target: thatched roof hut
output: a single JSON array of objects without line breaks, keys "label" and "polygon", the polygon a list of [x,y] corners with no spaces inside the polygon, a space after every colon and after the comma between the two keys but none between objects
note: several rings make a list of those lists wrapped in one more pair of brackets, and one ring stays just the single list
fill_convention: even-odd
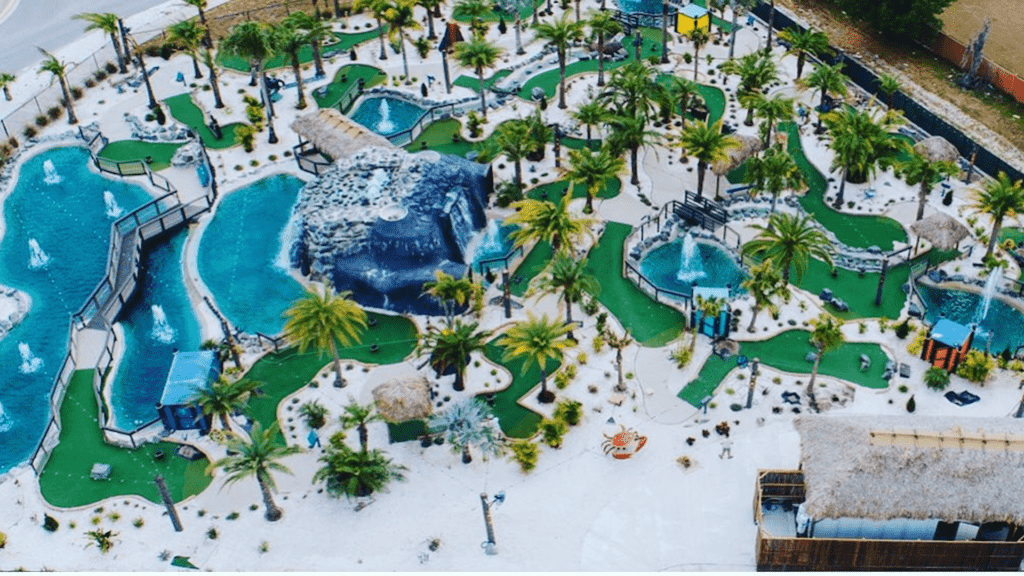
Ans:
[{"label": "thatched roof hut", "polygon": [[944,213],[937,212],[911,225],[911,230],[918,236],[927,240],[939,250],[949,250],[958,246],[959,242],[971,235],[970,231],[956,219]]},{"label": "thatched roof hut", "polygon": [[366,128],[344,116],[335,109],[326,108],[314,113],[298,116],[290,126],[298,135],[311,143],[320,151],[335,160],[346,157],[367,146],[393,148],[392,144],[385,138],[372,132]]},{"label": "thatched roof hut", "polygon": [[954,162],[959,158],[960,154],[956,147],[943,137],[939,136],[932,136],[922,140],[914,145],[913,149],[927,158],[932,161],[950,161]]},{"label": "thatched roof hut", "polygon": [[713,173],[717,176],[723,176],[740,165],[749,158],[760,152],[763,148],[763,143],[761,138],[755,136],[736,134],[732,134],[733,137],[740,142],[740,146],[727,150],[728,159],[724,162],[714,162],[711,167]]},{"label": "thatched roof hut", "polygon": [[376,387],[371,391],[379,414],[389,423],[399,423],[414,420],[420,420],[429,416],[433,410],[429,396],[430,384],[426,378],[421,376],[410,376],[402,378],[397,378]]},{"label": "thatched roof hut", "polygon": [[861,518],[880,520],[898,518],[956,520],[978,523],[1004,521],[1024,525],[1024,493],[1019,488],[1020,471],[1024,468],[1024,425],[1015,419],[967,418],[910,416],[815,416],[800,416],[794,423],[801,437],[802,466],[806,489],[805,511],[813,518]]}]

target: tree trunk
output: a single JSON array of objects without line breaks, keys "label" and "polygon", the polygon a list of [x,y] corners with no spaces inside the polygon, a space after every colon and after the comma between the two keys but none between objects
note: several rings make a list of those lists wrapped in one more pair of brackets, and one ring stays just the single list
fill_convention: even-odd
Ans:
[{"label": "tree trunk", "polygon": [[737,30],[738,12],[738,7],[734,4],[732,7],[733,16],[732,17],[731,38],[729,51],[728,58],[731,62],[734,56],[735,45]]},{"label": "tree trunk", "polygon": [[769,118],[767,128],[765,139],[765,148],[766,150],[771,146],[773,125],[774,123],[773,119]]},{"label": "tree trunk", "polygon": [[586,144],[588,149],[592,148],[591,147],[591,125],[587,123],[586,128]]},{"label": "tree trunk", "polygon": [[250,62],[250,78],[249,87],[257,87],[257,77],[258,67]]},{"label": "tree trunk", "polygon": [[[12,96],[10,92],[9,86],[5,85],[4,87],[3,85],[3,91],[5,98],[8,102],[12,100]],[[588,129],[589,131],[589,126]]]},{"label": "tree trunk", "polygon": [[315,64],[315,70],[316,76],[325,76],[326,74],[324,69],[319,40],[317,40],[310,43]]},{"label": "tree trunk", "polygon": [[307,105],[306,98],[304,92],[304,85],[301,71],[301,67],[298,56],[298,52],[292,55],[292,67],[296,82],[296,87],[298,94],[298,98],[297,109],[304,109]]},{"label": "tree trunk", "polygon": [[707,166],[706,162],[702,160],[698,160],[698,187],[697,194],[698,198],[703,198],[703,188]]},{"label": "tree trunk", "polygon": [[479,83],[479,87],[481,103],[481,112],[484,120],[486,121],[487,117],[487,111],[485,95],[485,88],[482,68],[478,68],[477,71]]},{"label": "tree trunk", "polygon": [[434,22],[433,15],[430,9],[428,7],[426,10],[428,22],[428,40],[436,40],[437,38],[434,27]]},{"label": "tree trunk", "polygon": [[822,350],[819,346],[812,370],[812,374],[807,386],[805,394],[808,398],[809,407],[815,412],[818,412],[818,408],[816,402],[814,387],[822,353]]},{"label": "tree trunk", "polygon": [[330,349],[333,359],[333,364],[336,377],[335,386],[341,388],[345,387],[347,384],[342,374],[342,370],[340,362],[340,358],[337,351],[333,338],[330,343]]},{"label": "tree trunk", "polygon": [[775,213],[776,211],[777,201],[779,196],[779,192],[778,191],[774,191],[772,197],[772,199],[770,215]]},{"label": "tree trunk", "polygon": [[203,77],[197,58],[194,56],[192,56],[192,61],[194,69],[194,78],[199,79],[203,78]]},{"label": "tree trunk", "polygon": [[367,427],[365,422],[360,422],[358,426],[357,425],[357,430],[361,447],[363,454],[367,453],[368,449],[368,432]]},{"label": "tree trunk", "polygon": [[335,14],[335,18],[340,18],[342,15],[343,11],[341,7],[340,2],[339,0],[334,0]]},{"label": "tree trunk", "polygon": [[800,79],[802,74],[802,70],[803,70],[806,58],[806,52],[800,51],[798,55],[797,70],[797,75],[796,79]]},{"label": "tree trunk", "polygon": [[376,18],[377,25],[380,32],[379,36],[380,42],[380,59],[385,60],[387,59],[384,37],[384,29],[382,24],[380,18]]},{"label": "tree trunk", "polygon": [[744,121],[744,125],[749,126],[753,126],[753,106],[749,106]]},{"label": "tree trunk", "polygon": [[[698,316],[699,312],[694,308],[693,314],[694,320],[691,327],[691,341],[690,348],[691,356],[695,349],[697,333],[698,323]],[[695,300],[694,303],[695,306]]]},{"label": "tree trunk", "polygon": [[694,82],[698,82],[699,53],[700,49],[698,45],[695,42],[694,47],[695,54],[694,57]]},{"label": "tree trunk", "polygon": [[532,15],[532,26],[536,27],[539,21],[538,18],[538,9],[539,5],[538,0],[533,0],[534,3]]},{"label": "tree trunk", "polygon": [[577,22],[579,22],[581,18],[580,12],[580,8],[581,0],[575,0],[575,17]]},{"label": "tree trunk", "polygon": [[522,180],[522,167],[521,160],[517,159],[514,164],[515,168],[515,183],[517,190],[521,191],[523,187]]},{"label": "tree trunk", "polygon": [[265,71],[260,70],[260,77],[261,89],[265,102],[267,114],[266,115],[267,119],[269,136],[268,141],[272,144],[278,142],[274,127],[273,120],[274,115],[272,102],[267,85]]},{"label": "tree trunk", "polygon": [[631,184],[639,186],[640,182],[638,176],[638,147],[630,147],[631,161],[631,169],[632,173]]},{"label": "tree trunk", "polygon": [[756,319],[761,309],[761,307],[755,304],[752,310],[751,320],[747,329],[748,333],[755,333],[755,327]]},{"label": "tree trunk", "polygon": [[623,361],[622,346],[617,346],[616,349],[617,382],[616,391],[623,392],[626,390],[623,373],[623,367],[622,365]]},{"label": "tree trunk", "polygon": [[566,49],[560,49],[558,53],[559,61],[560,88],[559,97],[559,102],[558,107],[561,109],[566,109],[567,105],[565,99],[565,87],[566,55]]},{"label": "tree trunk", "polygon": [[208,66],[211,87],[215,98],[215,108],[219,109],[224,108],[224,104],[221,95],[216,71],[214,65]]},{"label": "tree trunk", "polygon": [[521,17],[519,12],[517,8],[516,12],[515,23],[514,21],[515,31],[516,55],[522,55],[526,53],[522,45],[521,38]]},{"label": "tree trunk", "polygon": [[919,203],[915,221],[919,221],[923,218],[927,197],[930,191],[929,188],[929,183],[927,178],[922,178],[919,190]]},{"label": "tree trunk", "polygon": [[[208,24],[206,19],[204,10],[201,8],[197,8],[201,24],[204,28],[205,32],[205,43],[206,47],[212,49],[213,44]],[[127,48],[126,50],[126,57],[127,55]]]},{"label": "tree trunk", "polygon": [[468,443],[463,446],[462,453],[462,460],[463,464],[468,464],[472,462],[472,457],[470,451],[470,447]]},{"label": "tree trunk", "polygon": [[790,269],[792,260],[792,256],[783,259],[785,260],[779,263],[782,265],[783,279],[788,285],[790,277]]},{"label": "tree trunk", "polygon": [[257,479],[262,495],[265,507],[266,507],[265,519],[272,522],[278,520],[282,517],[283,513],[281,509],[277,507],[274,501],[269,487],[261,477],[257,475]]},{"label": "tree trunk", "polygon": [[604,47],[605,41],[603,32],[598,34],[598,50],[599,54],[598,71],[598,77],[597,86],[604,86],[605,83],[604,78]]},{"label": "tree trunk", "polygon": [[78,123],[78,120],[74,110],[74,107],[70,91],[65,77],[63,74],[58,77],[67,107],[68,115],[68,122],[73,125]]},{"label": "tree trunk", "polygon": [[222,427],[225,432],[229,432],[230,430],[228,415],[226,412],[222,412],[219,416],[222,426]]},{"label": "tree trunk", "polygon": [[119,40],[115,31],[111,31],[110,36],[115,52],[120,73],[123,74],[127,73],[127,68]]},{"label": "tree trunk", "polygon": [[[571,307],[572,303],[567,290],[564,294],[564,298],[566,305],[566,322],[568,326],[573,324]],[[571,328],[570,331],[571,334]]]},{"label": "tree trunk", "polygon": [[541,368],[541,390],[538,396],[538,400],[542,403],[549,403],[553,401],[553,394],[549,392],[546,384],[546,370],[543,368]]},{"label": "tree trunk", "polygon": [[844,199],[845,187],[846,182],[848,175],[848,170],[844,168],[843,175],[840,183],[840,187],[837,196],[833,205],[833,207],[837,209],[841,208]]},{"label": "tree trunk", "polygon": [[[586,202],[584,210],[584,213],[589,214],[593,213],[593,200],[594,196],[592,192],[589,187],[586,190]],[[588,148],[589,146],[589,139],[588,141]]]},{"label": "tree trunk", "polygon": [[411,84],[411,79],[408,67],[407,53],[404,47],[405,45],[404,31],[400,29],[399,34],[400,45],[400,49],[403,61],[403,67],[405,78],[405,84],[407,85]]},{"label": "tree trunk", "polygon": [[992,254],[1001,228],[1003,217],[1001,216],[995,219],[993,226],[986,253],[983,259],[988,259]]},{"label": "tree trunk", "polygon": [[767,43],[765,49],[765,53],[768,54],[771,52],[772,46],[772,39],[774,22],[775,10],[775,0],[771,0],[770,5],[770,11],[768,25],[768,30]]}]

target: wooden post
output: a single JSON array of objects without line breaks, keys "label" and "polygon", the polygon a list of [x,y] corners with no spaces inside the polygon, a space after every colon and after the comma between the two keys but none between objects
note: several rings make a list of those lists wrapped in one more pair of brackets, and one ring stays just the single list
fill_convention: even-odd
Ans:
[{"label": "wooden post", "polygon": [[662,40],[663,44],[662,48],[661,63],[665,64],[669,62],[668,57],[668,34],[667,30],[668,12],[668,4],[667,0],[663,0],[662,7]]},{"label": "wooden post", "polygon": [[490,511],[490,506],[487,493],[481,493],[480,496],[487,536],[487,540],[484,544],[488,554],[496,554],[497,552],[495,545],[496,543],[494,532],[492,519]]},{"label": "wooden post", "polygon": [[882,265],[880,276],[876,292],[875,299],[875,305],[878,306],[881,304],[882,295],[886,276],[888,268],[888,260],[884,258]]},{"label": "wooden post", "polygon": [[154,481],[176,532],[180,532],[184,529],[181,524],[180,519],[176,511],[173,500],[170,495],[165,483],[164,478],[159,474],[154,477]]}]

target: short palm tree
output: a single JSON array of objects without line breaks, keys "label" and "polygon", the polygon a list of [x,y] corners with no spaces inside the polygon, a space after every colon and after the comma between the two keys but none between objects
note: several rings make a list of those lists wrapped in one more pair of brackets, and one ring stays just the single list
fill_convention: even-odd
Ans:
[{"label": "short palm tree", "polygon": [[202,25],[205,31],[205,43],[207,48],[212,48],[212,40],[210,36],[209,27],[206,18],[205,11],[207,8],[207,0],[182,0],[184,4],[192,6],[196,8]]},{"label": "short palm tree", "polygon": [[603,123],[608,114],[608,111],[600,100],[594,99],[581,105],[571,113],[574,120],[586,127],[586,142],[588,149],[591,145],[592,135],[591,130],[592,126],[597,126]]},{"label": "short palm tree", "polygon": [[570,327],[568,335],[572,340],[572,304],[581,300],[584,294],[596,294],[600,288],[598,281],[594,276],[587,272],[587,259],[576,260],[564,253],[555,256],[539,285],[541,292],[545,294],[554,294],[561,293],[566,306],[566,325]]},{"label": "short palm tree", "polygon": [[505,219],[505,224],[519,226],[509,236],[517,248],[532,242],[548,241],[555,252],[571,250],[584,236],[591,236],[590,227],[591,221],[586,218],[577,218],[569,212],[568,207],[571,194],[566,194],[559,203],[543,200],[527,199],[513,203],[512,208],[517,210],[513,215]]},{"label": "short palm tree", "polygon": [[523,8],[528,7],[535,4],[534,0],[498,0],[496,3],[503,11],[512,15],[514,20],[513,25],[515,38],[516,54],[521,55],[525,54],[525,50],[522,45],[521,35],[522,25],[522,17],[521,12]]},{"label": "short palm tree", "polygon": [[259,78],[259,84],[266,109],[270,143],[277,143],[277,138],[274,130],[272,101],[268,93],[264,63],[275,54],[276,47],[276,36],[268,25],[250,21],[235,25],[231,29],[228,36],[220,42],[220,51],[230,55],[245,59],[250,63],[251,71],[251,79],[250,86],[256,86],[256,79]]},{"label": "short palm tree", "polygon": [[760,156],[751,157],[747,162],[747,167],[744,177],[744,182],[752,185],[750,191],[753,196],[763,193],[768,193],[772,195],[771,214],[776,212],[777,199],[783,190],[797,190],[802,188],[806,182],[804,175],[788,152],[779,145],[774,145]]},{"label": "short palm tree", "polygon": [[119,18],[116,14],[110,13],[80,13],[73,16],[73,18],[87,22],[85,31],[100,30],[109,35],[112,44],[115,51],[116,56],[120,73],[127,73],[126,58],[123,54],[119,36],[120,31]]},{"label": "short palm tree", "polygon": [[2,89],[4,96],[7,101],[12,101],[12,96],[10,90],[10,86],[15,82],[16,78],[13,74],[4,72],[0,74],[0,89]]},{"label": "short palm tree", "polygon": [[345,430],[355,428],[357,431],[362,452],[366,453],[368,450],[368,430],[367,426],[369,423],[381,420],[381,417],[375,411],[374,404],[363,404],[353,401],[343,407],[343,412],[340,418],[340,423]]},{"label": "short palm tree", "polygon": [[197,404],[201,408],[203,415],[219,419],[223,430],[227,432],[231,432],[229,417],[236,413],[244,411],[252,394],[261,383],[246,379],[230,382],[223,378],[210,382],[208,386],[197,390],[191,402]]},{"label": "short palm tree", "polygon": [[701,27],[694,27],[686,36],[692,42],[694,49],[694,55],[693,59],[694,63],[694,82],[698,82],[698,70],[700,59],[700,51],[710,40],[710,34]]},{"label": "short palm tree", "polygon": [[686,125],[688,112],[695,99],[701,98],[696,82],[674,75],[668,88],[668,96],[679,103],[681,122],[684,129]]},{"label": "short palm tree", "polygon": [[504,154],[508,160],[514,164],[514,180],[517,190],[522,191],[523,187],[522,172],[522,161],[530,154],[534,152],[535,144],[530,138],[530,127],[525,121],[517,119],[502,123],[495,131],[494,140],[500,152]]},{"label": "short palm tree", "polygon": [[534,26],[536,30],[536,38],[546,41],[547,45],[553,47],[557,51],[559,66],[559,109],[567,108],[565,97],[566,57],[570,44],[583,38],[584,22],[571,20],[567,11],[561,18],[550,23],[542,22]]},{"label": "short palm tree", "polygon": [[691,123],[681,133],[678,140],[678,145],[698,160],[698,180],[697,193],[698,197],[703,197],[703,187],[707,168],[712,162],[728,160],[727,151],[740,145],[739,141],[734,136],[722,134],[722,121],[720,120],[714,124],[710,126],[705,122],[699,121]]},{"label": "short palm tree", "polygon": [[403,68],[407,86],[411,84],[406,47],[406,30],[417,30],[422,28],[415,17],[414,10],[417,0],[394,0],[384,13],[382,18],[389,24],[389,36],[393,38],[397,37],[403,61]]},{"label": "short palm tree", "polygon": [[876,80],[879,91],[885,94],[887,98],[887,105],[890,110],[893,106],[893,100],[894,94],[902,89],[901,83],[896,76],[885,73],[880,73]]},{"label": "short palm tree", "polygon": [[495,67],[498,60],[504,53],[503,49],[481,37],[473,36],[471,40],[457,43],[454,49],[455,58],[462,66],[473,69],[478,77],[479,83],[479,91],[481,102],[481,113],[484,119],[487,119],[486,93],[483,74],[485,69],[491,69]]},{"label": "short palm tree", "polygon": [[[726,73],[738,76],[739,82],[737,89],[737,96],[743,96],[750,95],[758,92],[762,92],[765,87],[777,80],[777,67],[775,61],[770,57],[758,52],[754,52],[737,59],[728,61],[722,64],[721,70]],[[750,127],[753,123],[753,108],[748,101],[747,108],[747,114],[744,120],[744,124]]]},{"label": "short palm tree", "polygon": [[471,448],[475,448],[486,455],[499,456],[504,450],[504,438],[490,409],[477,398],[464,398],[454,402],[441,412],[433,414],[428,421],[427,428],[431,433],[442,436],[455,452],[461,453],[464,465],[472,462]]},{"label": "short palm tree", "polygon": [[909,149],[905,140],[894,138],[889,130],[905,122],[899,112],[889,112],[877,119],[869,109],[859,110],[849,107],[844,107],[839,110],[830,112],[823,118],[833,134],[829,146],[834,153],[831,170],[843,169],[842,178],[834,206],[839,209],[843,202],[846,182],[860,183],[866,181],[874,175],[879,167],[889,166],[894,162],[899,152]]},{"label": "short palm tree", "polygon": [[287,319],[284,329],[287,338],[298,347],[300,353],[304,353],[312,346],[319,352],[329,351],[332,355],[336,377],[336,386],[342,387],[346,384],[342,375],[341,364],[337,349],[337,343],[348,346],[358,343],[367,324],[367,315],[350,297],[350,292],[344,291],[336,295],[330,286],[325,286],[322,292],[312,286],[306,288],[307,295],[290,306],[283,314]]},{"label": "short palm tree", "polygon": [[621,336],[617,335],[609,329],[606,329],[604,336],[609,347],[616,350],[617,383],[615,390],[619,392],[626,392],[623,368],[623,350],[634,342],[629,328]]},{"label": "short palm tree", "polygon": [[664,86],[658,82],[659,71],[645,61],[632,61],[626,65],[614,70],[611,75],[607,90],[599,95],[599,99],[607,103],[615,115],[638,118],[644,122],[653,118],[665,91]]},{"label": "short palm tree", "polygon": [[773,128],[780,122],[792,121],[794,117],[794,105],[795,99],[784,97],[778,94],[768,97],[756,92],[753,96],[753,106],[756,116],[762,119],[764,124],[763,128],[765,132],[764,139],[764,147],[769,148],[772,143]]},{"label": "short palm tree", "polygon": [[719,317],[728,304],[726,300],[716,297],[705,298],[698,294],[695,299],[695,307],[691,329],[691,339],[690,348],[691,354],[695,348],[697,333],[699,326],[708,318],[714,319]]},{"label": "short palm tree", "polygon": [[488,26],[484,22],[484,18],[491,13],[491,4],[483,0],[458,0],[453,7],[453,17],[469,19],[472,36],[478,37],[482,39],[488,31]]},{"label": "short palm tree", "polygon": [[285,22],[294,28],[303,32],[307,41],[311,48],[317,76],[325,76],[321,47],[323,42],[334,38],[331,27],[322,20],[302,11],[296,11],[286,17]]},{"label": "short palm tree", "polygon": [[335,437],[326,448],[324,455],[317,460],[324,464],[313,476],[313,483],[324,482],[326,492],[334,497],[345,496],[350,499],[354,497],[365,497],[383,490],[393,481],[404,480],[405,466],[394,463],[383,451],[376,449],[369,451],[355,451],[348,447],[340,437]]},{"label": "short palm tree", "polygon": [[955,162],[947,161],[933,161],[926,156],[914,150],[909,159],[905,161],[896,163],[895,167],[897,176],[901,178],[910,186],[919,185],[918,206],[916,217],[918,221],[922,219],[928,195],[935,184],[958,173],[960,169]]},{"label": "short palm tree", "polygon": [[203,77],[199,64],[198,59],[205,33],[204,29],[199,23],[194,20],[185,20],[171,26],[168,30],[171,40],[180,43],[184,51],[191,57],[194,70],[194,76],[197,80]]},{"label": "short palm tree", "polygon": [[470,356],[474,352],[482,352],[486,347],[486,343],[490,337],[490,331],[481,330],[476,322],[464,323],[459,319],[453,325],[443,328],[432,327],[429,331],[425,333],[418,349],[423,352],[429,352],[429,364],[440,374],[445,373],[448,369],[453,368],[455,372],[455,381],[453,386],[455,391],[463,391],[465,386],[465,375]]},{"label": "short palm tree", "polygon": [[40,51],[45,57],[39,69],[40,72],[48,72],[58,79],[63,95],[63,101],[67,108],[69,124],[77,124],[78,120],[75,114],[74,108],[66,73],[66,65],[55,56],[39,47]]},{"label": "short palm tree", "polygon": [[822,32],[811,29],[801,30],[795,26],[779,32],[779,37],[791,45],[786,55],[797,55],[797,74],[796,79],[800,79],[808,54],[821,55],[831,53],[828,37]]},{"label": "short palm tree", "polygon": [[467,303],[473,291],[473,284],[467,278],[457,278],[438,269],[435,273],[435,281],[424,283],[423,288],[424,293],[432,297],[438,301],[444,311],[447,325],[452,326],[456,310]]},{"label": "short palm tree", "polygon": [[985,258],[989,258],[992,254],[1002,226],[1003,219],[1007,216],[1013,216],[1017,213],[1024,211],[1024,188],[1021,180],[1012,182],[1005,172],[1000,172],[996,180],[989,183],[979,193],[973,207],[990,215],[993,219],[993,225],[989,240]]},{"label": "short palm tree", "polygon": [[837,349],[844,342],[844,336],[841,330],[843,322],[828,313],[822,313],[818,318],[811,320],[812,330],[810,337],[810,342],[817,350],[812,370],[812,374],[807,386],[805,394],[808,398],[809,404],[814,411],[818,410],[815,395],[814,387],[821,358],[824,353]]},{"label": "short palm tree", "polygon": [[278,442],[275,436],[280,432],[277,421],[265,430],[260,422],[256,421],[247,439],[240,436],[229,437],[225,443],[229,456],[211,463],[207,469],[207,474],[218,468],[229,474],[225,480],[225,485],[232,484],[248,477],[255,477],[259,485],[266,510],[265,517],[268,521],[278,521],[284,512],[274,503],[272,494],[276,489],[276,483],[271,472],[292,473],[289,469],[278,461],[284,458],[302,451],[298,446],[288,446]]},{"label": "short palm tree", "polygon": [[596,194],[605,186],[609,180],[617,178],[625,168],[625,163],[621,157],[613,155],[608,145],[603,145],[597,153],[588,148],[571,150],[569,154],[569,162],[570,166],[567,172],[568,179],[572,182],[582,184],[586,191],[587,196],[584,213],[589,214],[593,212],[593,200]]},{"label": "short palm tree", "polygon": [[620,156],[628,150],[630,155],[631,178],[630,183],[639,187],[639,152],[640,148],[653,145],[660,140],[660,134],[647,128],[647,120],[642,116],[622,115],[616,114],[608,116],[606,120],[610,133],[606,143],[610,152],[616,156]]},{"label": "short palm tree", "polygon": [[550,320],[546,314],[539,319],[528,311],[528,320],[512,326],[502,337],[498,344],[506,349],[502,359],[507,360],[523,358],[523,371],[528,370],[536,362],[541,372],[541,391],[537,399],[544,404],[554,401],[554,394],[548,390],[546,384],[548,359],[561,362],[565,349],[575,346],[575,342],[565,337],[571,327],[554,320]]},{"label": "short palm tree", "polygon": [[382,22],[384,14],[390,5],[389,0],[354,0],[352,7],[353,11],[361,11],[365,9],[369,9],[375,19],[379,34],[380,48],[379,57],[382,61],[387,59],[386,45],[384,40],[385,34],[385,28]]},{"label": "short palm tree", "polygon": [[746,331],[753,333],[755,329],[756,319],[761,310],[766,308],[773,314],[778,313],[778,307],[775,303],[776,299],[789,300],[790,294],[787,283],[778,269],[770,258],[766,258],[761,263],[750,267],[750,275],[740,284],[754,300],[750,323]]},{"label": "short palm tree", "polygon": [[757,237],[744,245],[741,250],[744,256],[769,259],[778,264],[785,281],[789,283],[790,267],[794,268],[799,282],[809,264],[809,259],[813,257],[823,261],[832,267],[832,260],[830,252],[831,244],[823,232],[814,226],[810,215],[799,216],[785,213],[775,213],[769,217],[767,226],[753,225],[753,228],[759,232]]},{"label": "short palm tree", "polygon": [[305,33],[285,21],[279,24],[272,25],[272,32],[274,36],[274,44],[277,50],[289,58],[296,83],[296,87],[298,96],[297,109],[305,109],[307,105],[301,67],[300,56],[308,41]]},{"label": "short palm tree", "polygon": [[843,96],[848,93],[845,76],[841,72],[843,65],[841,62],[832,66],[823,65],[819,67],[805,79],[800,79],[797,85],[809,89],[820,89],[820,96],[819,105],[820,109],[817,127],[818,132],[822,132],[822,119],[826,95],[830,93]]},{"label": "short palm tree", "polygon": [[620,23],[614,19],[611,13],[602,10],[591,13],[589,18],[586,22],[592,33],[597,36],[598,56],[598,75],[597,86],[604,86],[605,82],[604,77],[604,66],[605,56],[604,52],[605,40],[614,36],[623,30]]}]

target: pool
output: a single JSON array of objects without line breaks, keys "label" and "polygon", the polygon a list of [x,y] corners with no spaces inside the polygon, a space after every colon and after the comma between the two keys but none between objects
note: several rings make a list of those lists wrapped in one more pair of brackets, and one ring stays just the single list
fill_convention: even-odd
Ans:
[{"label": "pool", "polygon": [[631,13],[640,13],[662,15],[662,4],[661,0],[615,0],[623,12]]},{"label": "pool", "polygon": [[203,234],[198,248],[198,268],[203,281],[213,294],[219,308],[235,327],[250,333],[261,332],[270,335],[277,335],[285,325],[281,315],[294,301],[303,295],[302,286],[287,273],[291,239],[286,228],[303,181],[290,175],[276,175],[256,182],[230,193],[223,197],[214,217]]},{"label": "pool", "polygon": [[[972,346],[983,351],[987,346],[992,353],[999,353],[1008,347],[1012,354],[1024,342],[1024,314],[997,298],[993,298],[987,315],[979,324]],[[929,287],[919,284],[917,288],[927,308],[925,318],[931,323],[937,322],[940,314],[945,314],[945,318],[963,325],[969,325],[978,321],[983,300],[982,295],[964,291]],[[991,346],[988,342],[991,334]]]},{"label": "pool", "polygon": [[371,97],[363,100],[358,107],[351,115],[352,120],[383,136],[390,136],[408,130],[426,113],[425,109],[413,104],[398,99],[387,97]]},{"label": "pool", "polygon": [[53,148],[30,158],[22,165],[18,182],[3,204],[5,230],[0,246],[0,282],[28,293],[33,300],[29,314],[0,343],[0,361],[5,368],[0,371],[0,463],[0,474],[29,459],[45,429],[49,415],[49,397],[54,378],[66,352],[70,315],[78,310],[103,276],[109,244],[110,226],[119,212],[132,210],[152,199],[143,188],[123,181],[108,179],[89,171],[89,153],[82,147]]},{"label": "pool", "polygon": [[[745,280],[746,275],[729,255],[721,249],[713,245],[696,241],[689,234],[651,250],[640,263],[640,271],[659,288],[690,295],[694,281],[701,287],[722,287],[731,286],[733,294],[745,292],[739,286]],[[689,258],[684,257],[684,252],[689,254]]]}]

